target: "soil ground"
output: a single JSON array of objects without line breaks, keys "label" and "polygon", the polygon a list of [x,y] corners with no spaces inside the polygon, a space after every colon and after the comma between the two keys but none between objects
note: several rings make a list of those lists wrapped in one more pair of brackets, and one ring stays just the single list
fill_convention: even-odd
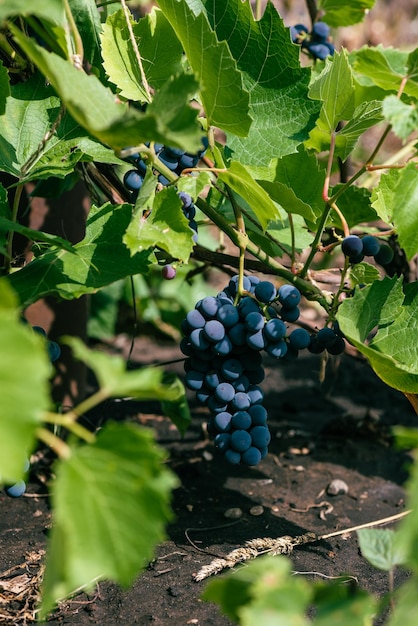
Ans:
[{"label": "soil ground", "polygon": [[[266,359],[265,404],[268,409],[272,440],[267,457],[255,468],[232,467],[218,457],[203,428],[207,412],[192,403],[193,420],[184,440],[168,419],[160,415],[158,404],[115,400],[101,407],[101,419],[134,420],[154,429],[158,442],[169,451],[169,464],[182,483],[173,495],[174,521],[167,530],[167,540],[157,547],[155,558],[128,592],[109,582],[101,583],[90,596],[81,594],[62,604],[47,623],[109,626],[133,624],[227,626],[231,623],[216,606],[200,599],[205,583],[195,583],[192,575],[218,555],[223,555],[252,538],[287,535],[297,536],[308,531],[324,534],[399,513],[405,508],[404,482],[407,478],[408,454],[392,447],[389,428],[395,424],[414,424],[416,418],[410,405],[403,395],[385,386],[363,361],[347,355],[328,364],[324,383],[319,383],[320,357],[307,354],[285,365]],[[40,577],[39,565],[51,520],[40,465],[34,465],[27,495],[13,501],[0,491],[0,624],[28,624]],[[293,570],[311,578],[333,577],[349,573],[362,586],[381,598],[388,590],[387,574],[371,567],[360,554],[356,534],[351,534],[296,548],[291,557]],[[138,339],[131,360],[137,366],[154,361],[167,361],[181,356],[176,346]],[[332,479],[342,479],[348,487],[348,493],[332,496],[326,492]],[[116,339],[113,349],[125,353],[129,341],[122,336]],[[237,521],[224,516],[230,508],[239,508],[243,514]],[[408,573],[398,569],[395,576],[395,586],[407,577]],[[182,375],[182,364],[178,363],[168,368]]]}]

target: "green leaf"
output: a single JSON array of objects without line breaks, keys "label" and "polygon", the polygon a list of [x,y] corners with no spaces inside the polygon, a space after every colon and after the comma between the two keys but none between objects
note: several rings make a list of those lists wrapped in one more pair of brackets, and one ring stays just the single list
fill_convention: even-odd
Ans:
[{"label": "green leaf", "polygon": [[401,522],[399,526],[396,546],[400,553],[406,556],[404,562],[408,568],[412,569],[415,575],[415,580],[418,572],[418,465],[414,461],[406,488],[407,492],[407,508],[411,511]]},{"label": "green leaf", "polygon": [[41,425],[43,412],[48,410],[50,401],[48,390],[51,368],[43,338],[19,320],[19,312],[16,306],[16,298],[9,286],[7,279],[3,279],[0,285],[0,377],[2,383],[2,398],[0,409],[0,481],[11,483],[22,478],[25,461],[34,448],[36,436],[36,429]]},{"label": "green leaf", "polygon": [[418,113],[416,105],[406,104],[394,95],[392,95],[385,98],[383,102],[383,114],[385,119],[392,125],[392,129],[395,134],[405,141],[411,133],[415,132],[418,127]]},{"label": "green leaf", "polygon": [[209,172],[199,172],[192,176],[183,176],[178,179],[177,186],[178,190],[188,193],[194,201],[206,187],[210,185],[211,181],[211,176]]},{"label": "green leaf", "polygon": [[396,425],[391,428],[392,435],[393,435],[395,439],[395,444],[398,449],[411,449],[418,448],[418,429],[399,425]]},{"label": "green leaf", "polygon": [[[180,74],[182,70],[181,62],[183,49],[170,24],[162,12],[155,8],[138,22],[133,22],[133,28],[147,81],[155,89],[161,88],[172,76]],[[140,70],[131,42],[123,10],[121,10],[109,16],[103,28],[102,43],[102,53],[105,69],[109,78],[120,90],[121,95],[129,99],[146,101],[148,98],[143,86]]]},{"label": "green leaf", "polygon": [[0,22],[1,22],[10,16],[21,15],[25,16],[32,15],[55,22],[62,24],[64,23],[64,13],[62,0],[36,0],[36,2],[28,2],[25,0],[1,0],[0,5]]},{"label": "green leaf", "polygon": [[319,170],[317,157],[300,148],[297,153],[291,154],[277,160],[274,174],[269,181],[259,180],[260,184],[283,209],[288,212],[302,215],[306,219],[312,222],[322,213],[324,205],[322,194],[325,178],[325,170]]},{"label": "green leaf", "polygon": [[319,151],[328,150],[330,146],[331,135],[337,128],[338,123],[352,118],[354,110],[355,94],[353,75],[346,51],[344,49],[339,53],[335,53],[332,58],[328,57],[323,70],[319,76],[311,86],[309,96],[314,99],[322,102],[320,114],[315,127],[310,133],[309,140],[305,142],[305,147]]},{"label": "green leaf", "polygon": [[404,560],[400,552],[396,549],[395,538],[396,536],[394,531],[386,529],[366,529],[357,530],[360,549],[363,557],[367,559],[372,566],[378,569],[386,571],[392,570],[397,565],[403,564]]},{"label": "green leaf", "polygon": [[174,30],[184,49],[187,59],[201,86],[201,99],[206,115],[208,125],[214,125],[229,133],[233,133],[239,136],[246,136],[252,123],[248,112],[249,102],[249,95],[243,86],[241,74],[238,70],[234,59],[227,44],[219,39],[210,25],[199,0],[160,0],[159,5]]},{"label": "green leaf", "polygon": [[[151,213],[147,217],[143,217],[144,206],[141,195],[138,198],[137,205],[139,209],[135,214],[123,238],[125,244],[132,254],[155,246],[163,249],[174,258],[187,262],[193,249],[194,244],[192,238],[193,232],[189,225],[187,218],[183,215],[181,201],[173,187],[166,187],[153,197]],[[155,177],[153,177],[154,185],[155,190]]]},{"label": "green leaf", "polygon": [[[102,84],[96,76],[87,74],[76,69],[71,63],[52,53],[48,52],[25,37],[18,29],[11,25],[14,36],[24,51],[52,85],[61,98],[74,120],[100,141],[118,150],[127,146],[136,145],[146,141],[159,141],[173,145],[181,145],[186,149],[195,150],[200,144],[200,132],[196,121],[197,111],[190,108],[191,113],[183,114],[178,120],[178,108],[165,107],[164,124],[158,115],[162,107],[161,101],[154,111],[150,106],[146,113],[142,113],[117,100],[112,92]],[[191,88],[194,84],[189,76],[187,81],[179,84]],[[181,93],[184,97],[184,88]],[[79,97],[80,92],[84,97]]]},{"label": "green leaf", "polygon": [[0,60],[0,115],[4,115],[6,108],[6,103],[7,99],[10,95],[10,86],[9,75],[7,70],[4,66]]},{"label": "green leaf", "polygon": [[354,265],[350,270],[349,277],[350,283],[353,288],[357,286],[362,286],[370,284],[380,279],[379,270],[375,266],[365,262],[361,262]]},{"label": "green leaf", "polygon": [[394,169],[381,176],[379,183],[373,190],[372,199],[372,205],[382,219],[388,223],[394,223],[400,245],[404,250],[409,261],[418,251],[418,213],[416,209],[418,202],[418,177],[415,163],[411,163],[401,170]]},{"label": "green leaf", "polygon": [[418,609],[418,582],[416,576],[411,578],[398,589],[396,591],[394,608],[389,617],[387,624],[387,626],[415,626]]},{"label": "green leaf", "polygon": [[292,577],[290,560],[282,556],[265,556],[251,562],[246,566],[209,583],[204,591],[203,599],[212,602],[218,603],[223,611],[235,622],[243,626],[251,626],[255,624],[261,624],[265,626],[278,626],[282,625],[307,626],[310,622],[304,615],[311,598],[312,592],[307,582],[299,577]]},{"label": "green leaf", "polygon": [[44,296],[54,294],[65,299],[72,299],[86,293],[92,293],[97,289],[123,277],[137,273],[146,273],[149,265],[150,251],[146,250],[131,256],[122,239],[132,215],[132,206],[128,204],[114,206],[108,203],[100,207],[92,206],[87,221],[85,238],[73,246],[74,253],[61,250],[51,250],[33,260],[24,267],[12,274],[9,279],[20,299],[21,305],[25,307]]},{"label": "green leaf", "polygon": [[369,101],[360,104],[355,110],[351,118],[336,134],[335,155],[340,157],[344,162],[354,148],[358,140],[363,134],[367,130],[383,120],[381,103],[377,101]]},{"label": "green leaf", "polygon": [[278,208],[260,184],[255,181],[244,166],[237,161],[232,161],[229,168],[225,171],[220,171],[217,177],[244,199],[251,208],[258,219],[264,230],[270,222],[282,218]]},{"label": "green leaf", "polygon": [[95,0],[69,0],[69,5],[78,30],[82,39],[83,47],[84,59],[88,61],[91,65],[97,69],[101,68],[102,62],[100,51],[100,40],[101,26],[100,17]]},{"label": "green leaf", "polygon": [[[373,222],[379,219],[378,213],[370,206],[371,194],[367,189],[350,185],[338,199],[338,207],[342,213],[350,229],[360,224]],[[341,220],[336,212],[332,211],[330,215],[330,223],[342,229]],[[337,193],[343,184],[337,184],[332,188],[331,195]]]},{"label": "green leaf", "polygon": [[363,589],[354,588],[348,584],[344,584],[342,580],[329,583],[318,582],[314,584],[315,595],[312,603],[315,608],[315,618],[312,622],[314,626],[334,626],[337,624],[344,624],[344,626],[372,626],[376,613],[376,600]]},{"label": "green leaf", "polygon": [[45,144],[44,138],[51,128],[51,124],[57,120],[60,113],[60,101],[50,86],[46,86],[44,78],[38,73],[25,82],[12,86],[11,95],[7,101],[5,115],[1,117],[2,132],[0,136],[0,169],[24,180],[47,178],[51,176],[65,177],[81,161],[93,161],[112,163],[122,163],[111,150],[102,145],[92,138],[67,114],[63,116],[56,130]]},{"label": "green leaf", "polygon": [[6,218],[0,217],[0,233],[6,233],[11,231],[19,233],[28,239],[36,243],[41,242],[45,243],[50,246],[55,246],[61,248],[70,252],[74,252],[74,248],[70,242],[58,236],[32,229]]},{"label": "green leaf", "polygon": [[[377,375],[388,385],[403,392],[418,393],[418,343],[410,338],[415,338],[418,326],[418,283],[405,284],[402,291],[402,278],[386,278],[361,289],[356,289],[354,297],[346,299],[340,306],[337,316],[341,329],[345,336],[360,352],[366,356]],[[372,339],[368,341],[371,331],[375,332]]]},{"label": "green leaf", "polygon": [[[418,99],[418,75],[415,70],[414,60],[417,52],[409,54],[402,51],[391,48],[385,48],[380,45],[376,47],[365,47],[355,52],[354,57],[354,67],[355,71],[368,77],[372,80],[374,84],[390,92],[397,92],[405,78],[409,78],[403,86],[403,93]],[[412,71],[409,76],[409,68]]]},{"label": "green leaf", "polygon": [[246,165],[264,166],[269,164],[270,160],[296,151],[297,146],[306,139],[315,121],[319,108],[318,104],[309,100],[307,94],[310,77],[310,68],[302,68],[299,61],[300,48],[291,42],[289,33],[272,2],[267,3],[264,14],[260,20],[255,21],[250,4],[239,0],[213,0],[205,2],[209,18],[220,40],[225,40],[242,74],[244,87],[250,92],[250,114],[253,120],[248,136],[245,140],[240,139],[232,129],[224,129],[228,132],[227,143],[234,153],[233,158]]},{"label": "green leaf", "polygon": [[337,27],[348,26],[362,21],[369,9],[373,7],[375,3],[375,0],[319,0],[318,5],[318,10],[326,12],[322,19],[331,26]]},{"label": "green leaf", "polygon": [[53,528],[49,542],[40,619],[45,617],[58,601],[80,587],[91,588],[97,579],[110,579],[124,586],[130,585],[139,572],[151,560],[154,548],[164,537],[164,528],[171,515],[169,504],[171,491],[177,484],[177,478],[163,465],[164,455],[156,446],[151,432],[131,424],[109,424],[101,429],[94,444],[74,448],[70,457],[57,463],[55,470],[56,477],[52,489],[54,516]]}]

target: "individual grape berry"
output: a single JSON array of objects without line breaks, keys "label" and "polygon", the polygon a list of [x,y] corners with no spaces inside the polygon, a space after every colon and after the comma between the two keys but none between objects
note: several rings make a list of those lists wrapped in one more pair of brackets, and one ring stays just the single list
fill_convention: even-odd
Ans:
[{"label": "individual grape berry", "polygon": [[252,420],[252,424],[255,426],[262,425],[266,425],[268,415],[265,407],[260,404],[256,404],[258,405],[253,405],[247,410]]},{"label": "individual grape berry", "polygon": [[187,322],[192,329],[203,328],[205,327],[206,321],[202,314],[196,309],[193,309],[187,313],[186,318]]},{"label": "individual grape berry", "polygon": [[234,430],[248,430],[252,424],[252,420],[250,415],[247,411],[241,410],[232,415],[231,424]]},{"label": "individual grape berry", "polygon": [[162,266],[161,272],[163,279],[167,280],[171,280],[175,278],[176,276],[176,268],[169,264]]},{"label": "individual grape berry", "polygon": [[262,403],[262,402],[264,398],[264,394],[262,390],[259,386],[255,385],[253,385],[248,389],[247,394],[250,400],[250,405],[254,405]]},{"label": "individual grape berry", "polygon": [[257,448],[251,445],[247,450],[242,453],[241,458],[241,463],[247,466],[251,467],[257,465],[261,461],[262,457],[261,451]]},{"label": "individual grape berry", "polygon": [[242,298],[238,304],[238,310],[241,317],[244,318],[251,312],[259,312],[260,308],[256,300],[249,296],[244,296],[246,297]]},{"label": "individual grape berry", "polygon": [[328,38],[330,33],[330,29],[328,25],[324,22],[319,21],[314,24],[311,32],[313,40],[318,42],[325,43]]},{"label": "individual grape berry", "polygon": [[8,496],[13,498],[17,498],[22,496],[25,493],[26,489],[26,485],[25,481],[21,480],[16,483],[12,485],[8,486],[5,487],[5,491]]},{"label": "individual grape berry", "polygon": [[227,359],[222,365],[221,371],[226,380],[232,381],[238,379],[243,373],[243,365],[238,359],[234,358]]},{"label": "individual grape berry", "polygon": [[32,330],[38,334],[39,334],[45,337],[47,336],[47,334],[44,328],[35,325],[35,326],[32,327]]},{"label": "individual grape berry", "polygon": [[[238,275],[233,276],[229,282],[229,283],[228,287],[232,295],[235,296],[237,292],[238,286],[238,282],[239,278]],[[250,291],[251,287],[251,282],[249,278],[250,277],[244,276],[243,283],[243,287],[245,291]]]},{"label": "individual grape berry", "polygon": [[267,446],[271,440],[271,436],[268,428],[265,426],[259,425],[261,426],[256,426],[251,429],[249,433],[253,445],[260,449]]},{"label": "individual grape berry", "polygon": [[305,25],[301,24],[297,24],[295,25],[290,27],[290,32],[292,40],[295,43],[299,43],[300,39],[300,36],[302,33],[306,35],[309,31],[309,30]]},{"label": "individual grape berry", "polygon": [[251,349],[259,351],[264,349],[266,345],[266,341],[262,329],[261,329],[253,333],[248,334],[246,338],[247,344]]},{"label": "individual grape berry", "polygon": [[227,449],[225,452],[225,458],[227,462],[233,465],[238,465],[241,461],[241,455],[239,452],[232,449]]},{"label": "individual grape berry", "polygon": [[282,339],[286,336],[287,328],[284,322],[277,318],[275,318],[270,320],[265,324],[264,331],[265,336],[268,340],[275,341]]},{"label": "individual grape berry", "polygon": [[185,154],[185,151],[181,149],[168,146],[166,146],[164,150],[167,155],[172,158],[177,160],[178,159]]},{"label": "individual grape berry", "polygon": [[249,331],[252,333],[263,329],[265,321],[264,316],[259,312],[253,312],[249,313],[245,318],[244,322],[247,329]]},{"label": "individual grape berry", "polygon": [[232,384],[236,392],[247,392],[250,386],[250,383],[248,377],[244,375],[242,375],[237,379],[232,382]]},{"label": "individual grape berry", "polygon": [[310,43],[306,46],[309,51],[314,59],[325,60],[331,53],[327,43]]},{"label": "individual grape berry", "polygon": [[374,256],[379,253],[380,248],[380,244],[379,240],[375,237],[371,235],[367,235],[362,238],[363,250],[363,254],[366,256]]},{"label": "individual grape berry", "polygon": [[324,327],[318,331],[316,337],[318,344],[324,348],[329,348],[335,343],[337,336],[333,329],[328,327]]},{"label": "individual grape berry", "polygon": [[237,411],[244,411],[249,408],[251,404],[250,399],[247,393],[243,392],[237,392],[234,396],[231,402],[231,406]]},{"label": "individual grape berry", "polygon": [[220,375],[218,371],[214,370],[211,370],[206,373],[205,380],[205,382],[206,386],[210,389],[215,390],[219,384],[221,384],[222,380]]},{"label": "individual grape berry", "polygon": [[350,257],[355,257],[359,255],[363,252],[363,244],[361,239],[356,235],[349,235],[344,238],[341,245],[343,254],[347,257],[352,258]]},{"label": "individual grape berry", "polygon": [[336,334],[336,339],[334,343],[331,346],[327,347],[327,352],[332,355],[338,355],[344,352],[345,350],[345,343],[344,339],[340,336]]},{"label": "individual grape berry", "polygon": [[250,384],[255,385],[260,384],[265,378],[265,373],[264,368],[260,366],[255,370],[253,370],[247,371],[247,377],[250,383]]},{"label": "individual grape berry", "polygon": [[191,370],[186,374],[185,381],[186,386],[191,390],[196,391],[202,390],[204,379],[204,373],[195,370]]},{"label": "individual grape berry", "polygon": [[302,328],[297,328],[292,331],[289,336],[289,345],[298,350],[305,349],[310,345],[310,341],[311,337],[308,331]]},{"label": "individual grape berry", "polygon": [[288,284],[284,284],[279,288],[278,293],[278,298],[280,303],[285,307],[290,309],[298,306],[301,300],[301,295],[299,290],[295,286]]},{"label": "individual grape berry", "polygon": [[209,296],[202,299],[197,307],[200,313],[207,319],[213,319],[217,314],[219,307],[219,301],[214,296]]},{"label": "individual grape berry", "polygon": [[325,349],[325,347],[318,342],[317,337],[316,335],[311,335],[309,347],[308,345],[308,351],[312,353],[313,354],[318,354],[322,353]]},{"label": "individual grape berry", "polygon": [[223,402],[228,403],[232,401],[236,393],[236,391],[232,384],[225,382],[223,382],[216,386],[215,392],[215,396],[219,401]]},{"label": "individual grape berry", "polygon": [[228,412],[224,411],[215,415],[213,422],[216,429],[220,432],[226,432],[231,429],[232,415]]},{"label": "individual grape berry", "polygon": [[[236,430],[231,433],[230,444],[233,451],[239,452],[243,452],[251,446],[252,442],[252,437],[247,430]],[[260,428],[259,426],[255,428]]]},{"label": "individual grape berry", "polygon": [[222,323],[217,320],[210,320],[205,323],[204,328],[204,333],[207,339],[211,342],[216,343],[222,340],[225,336],[225,328]]},{"label": "individual grape berry", "polygon": [[225,304],[218,308],[217,312],[216,317],[226,328],[236,327],[239,321],[239,313],[237,307],[231,304]]},{"label": "individual grape berry", "polygon": [[47,350],[49,357],[49,358],[52,363],[58,360],[61,355],[61,348],[57,342],[50,340],[47,343]]},{"label": "individual grape berry", "polygon": [[226,356],[231,353],[233,349],[233,345],[231,341],[228,336],[224,336],[223,339],[217,342],[211,346],[211,350],[213,354],[217,355]]},{"label": "individual grape berry", "polygon": [[282,306],[280,313],[281,318],[285,321],[292,323],[296,322],[299,319],[300,315],[300,310],[297,306],[295,307],[289,308],[285,306]]},{"label": "individual grape berry", "polygon": [[[227,433],[221,433],[217,435],[216,434],[214,442],[216,447],[221,451],[227,451],[230,447],[230,435]],[[240,460],[239,458],[238,463]]]},{"label": "individual grape berry", "polygon": [[133,192],[137,192],[141,187],[143,183],[143,178],[137,170],[130,170],[125,173],[123,178],[123,182],[125,186],[129,191]]},{"label": "individual grape berry", "polygon": [[378,264],[383,266],[388,265],[392,261],[394,257],[394,253],[392,249],[389,245],[385,244],[381,244],[379,251],[375,256],[375,260]]},{"label": "individual grape berry", "polygon": [[222,412],[226,412],[228,408],[228,404],[220,401],[216,399],[217,398],[213,395],[209,398],[207,406],[211,412],[217,414]]},{"label": "individual grape berry", "polygon": [[271,282],[267,281],[260,281],[255,287],[254,293],[256,297],[259,301],[264,303],[268,303],[275,299],[277,292],[276,288]]},{"label": "individual grape berry", "polygon": [[269,343],[266,347],[266,350],[269,355],[274,358],[283,358],[286,354],[288,350],[288,346],[284,340],[279,340],[281,341]]},{"label": "individual grape berry", "polygon": [[201,351],[205,351],[210,347],[210,343],[204,334],[203,328],[194,328],[190,334],[189,338],[192,345],[196,350]]}]

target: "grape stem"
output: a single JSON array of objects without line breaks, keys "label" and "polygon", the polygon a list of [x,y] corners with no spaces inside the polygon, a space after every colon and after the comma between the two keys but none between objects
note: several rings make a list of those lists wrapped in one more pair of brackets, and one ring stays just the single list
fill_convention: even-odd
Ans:
[{"label": "grape stem", "polygon": [[61,439],[49,430],[43,427],[39,427],[36,432],[38,439],[42,441],[56,453],[59,458],[63,459],[67,459],[71,457],[71,448]]},{"label": "grape stem", "polygon": [[149,103],[152,101],[152,96],[149,84],[148,83],[142,61],[142,59],[133,30],[131,22],[131,14],[126,4],[126,0],[120,0],[123,10],[129,34],[130,39],[133,49],[138,65],[140,71],[142,84],[145,92],[146,98]]},{"label": "grape stem", "polygon": [[229,186],[225,185],[226,190],[233,209],[238,233],[241,235],[238,240],[239,254],[239,260],[238,287],[236,296],[236,300],[239,300],[242,296],[244,292],[244,281],[245,259],[245,254],[248,241],[248,237],[246,234],[245,222],[242,213],[233,193]]},{"label": "grape stem", "polygon": [[84,53],[83,42],[76,24],[69,4],[68,0],[63,0],[66,17],[70,28],[74,43],[75,53],[71,55],[73,64],[76,68],[81,70],[83,66]]},{"label": "grape stem", "polygon": [[46,412],[43,417],[43,418],[46,423],[51,423],[59,426],[63,426],[74,434],[88,443],[93,443],[95,440],[95,435],[90,431],[73,419],[73,418],[69,413],[61,414]]}]

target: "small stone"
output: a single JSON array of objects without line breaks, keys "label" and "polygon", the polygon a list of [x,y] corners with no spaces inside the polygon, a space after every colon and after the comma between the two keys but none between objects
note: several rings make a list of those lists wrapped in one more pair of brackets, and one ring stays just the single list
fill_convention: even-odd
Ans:
[{"label": "small stone", "polygon": [[339,479],[333,479],[328,485],[326,490],[328,495],[334,496],[339,495],[345,494],[347,493],[349,489],[347,484],[343,480]]},{"label": "small stone", "polygon": [[264,509],[263,506],[259,505],[258,505],[251,507],[251,509],[249,511],[250,515],[255,516],[259,516],[263,514],[264,513]]},{"label": "small stone", "polygon": [[224,514],[224,517],[228,519],[239,519],[242,517],[243,513],[241,509],[237,507],[235,508],[231,508],[226,510]]}]

